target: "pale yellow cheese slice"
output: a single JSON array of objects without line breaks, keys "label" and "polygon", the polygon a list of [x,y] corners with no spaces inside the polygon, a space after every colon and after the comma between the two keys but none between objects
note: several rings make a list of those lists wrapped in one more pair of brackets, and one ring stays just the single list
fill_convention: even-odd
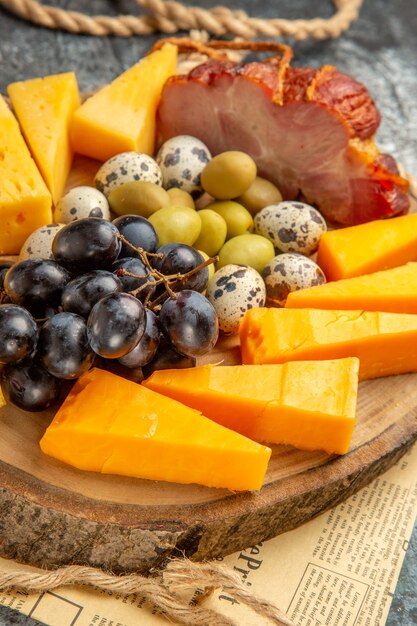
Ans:
[{"label": "pale yellow cheese slice", "polygon": [[71,166],[73,154],[69,138],[69,126],[73,113],[80,104],[80,100],[76,77],[74,72],[60,74],[14,83],[8,86],[8,92],[24,136],[35,160],[52,195],[54,205],[63,194],[66,182]]},{"label": "pale yellow cheese slice", "polygon": [[74,114],[71,129],[71,135],[74,151],[104,161],[119,153],[127,151],[138,151],[153,155],[155,144],[156,112],[164,83],[176,71],[177,47],[171,44],[165,44],[161,49],[151,53],[84,102]]},{"label": "pale yellow cheese slice", "polygon": [[0,95],[0,254],[18,254],[25,240],[35,229],[52,221],[51,202],[51,196],[21,134],[18,123],[4,99]]}]

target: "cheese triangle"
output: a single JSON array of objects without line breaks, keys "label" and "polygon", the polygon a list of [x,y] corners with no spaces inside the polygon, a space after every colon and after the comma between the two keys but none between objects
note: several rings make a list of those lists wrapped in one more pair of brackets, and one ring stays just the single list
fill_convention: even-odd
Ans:
[{"label": "cheese triangle", "polygon": [[376,272],[403,265],[408,262],[417,260],[417,214],[411,214],[390,219],[378,220],[344,228],[328,231],[321,236],[318,249],[317,262],[326,274],[327,279],[333,281]]},{"label": "cheese triangle", "polygon": [[18,123],[5,101],[0,94],[0,254],[18,254],[25,240],[36,229],[52,221],[51,202],[51,196],[21,134]]},{"label": "cheese triangle", "polygon": [[74,148],[76,152],[104,161],[117,154],[127,151],[138,151],[153,155],[155,145],[156,123],[156,112],[164,83],[176,71],[177,47],[171,44],[165,44],[161,49],[151,53],[84,102],[74,115],[71,128],[71,135]]},{"label": "cheese triangle", "polygon": [[271,451],[267,448],[204,417],[201,413],[163,395],[103,370],[92,369],[78,380],[43,436],[40,445],[44,453],[80,469],[85,470],[181,483],[197,483],[213,487],[221,487],[236,490],[256,490],[261,488]]},{"label": "cheese triangle", "polygon": [[356,356],[360,361],[359,378],[361,380],[417,371],[417,315],[413,315],[355,310],[339,310],[258,308],[249,310],[245,315],[240,327],[240,338],[242,361],[247,364],[286,363],[290,361],[334,359]]},{"label": "cheese triangle", "polygon": [[380,311],[396,313],[417,313],[417,263],[411,262],[402,266],[365,275],[331,282],[321,285],[292,292],[288,296],[285,307],[290,308],[345,309],[351,310],[360,309],[367,311]]},{"label": "cheese triangle", "polygon": [[359,361],[355,357],[328,361],[311,361],[269,365],[203,366],[190,369],[156,371],[142,383],[148,388],[171,397],[197,410],[203,410],[207,417],[254,440],[282,444],[290,444],[302,449],[312,450],[321,449],[331,453],[343,454],[348,450],[355,422],[357,395]]},{"label": "cheese triangle", "polygon": [[71,166],[73,154],[69,138],[69,124],[75,109],[80,105],[80,100],[76,78],[74,72],[70,72],[14,83],[8,86],[8,92],[25,138],[35,160],[52,195],[54,205],[63,194],[65,186]]}]

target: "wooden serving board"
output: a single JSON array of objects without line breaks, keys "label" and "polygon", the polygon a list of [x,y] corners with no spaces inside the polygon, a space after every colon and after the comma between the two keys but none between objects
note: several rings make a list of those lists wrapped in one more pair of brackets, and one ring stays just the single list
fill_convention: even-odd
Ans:
[{"label": "wooden serving board", "polygon": [[[349,453],[342,457],[330,456],[322,452],[305,452],[286,446],[275,446],[263,487],[259,492],[236,493],[194,485],[180,485],[79,471],[42,454],[38,443],[54,413],[29,414],[8,405],[0,409],[0,554],[33,565],[54,567],[66,564],[88,564],[116,572],[144,572],[161,564],[168,557],[184,555],[197,559],[225,555],[294,528],[345,499],[395,463],[417,439],[417,373],[364,382],[360,384],[357,424]],[[238,363],[240,358],[237,337],[221,339],[216,348],[202,362]],[[68,186],[90,183],[99,164],[78,158]]]}]

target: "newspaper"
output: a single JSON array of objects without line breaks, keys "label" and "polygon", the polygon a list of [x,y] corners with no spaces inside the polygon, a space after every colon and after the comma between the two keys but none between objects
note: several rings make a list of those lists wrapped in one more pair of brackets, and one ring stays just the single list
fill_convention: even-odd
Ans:
[{"label": "newspaper", "polygon": [[[391,601],[417,513],[417,443],[396,465],[346,501],[302,526],[266,542],[249,547],[222,560],[240,574],[244,583],[256,594],[272,601],[287,613],[297,626],[383,626],[386,621]],[[51,626],[165,626],[168,622],[138,595],[124,596],[82,588],[66,587],[56,591],[30,595],[19,592],[0,594],[0,603],[18,610]],[[241,626],[266,626],[266,622],[241,605],[229,594],[220,590],[205,604],[232,618]],[[5,570],[19,569],[37,571],[33,568],[0,558],[0,567]]]}]

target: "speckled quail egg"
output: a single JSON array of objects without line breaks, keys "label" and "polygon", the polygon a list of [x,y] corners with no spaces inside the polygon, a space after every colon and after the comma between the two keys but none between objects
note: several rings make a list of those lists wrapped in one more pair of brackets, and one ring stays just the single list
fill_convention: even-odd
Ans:
[{"label": "speckled quail egg", "polygon": [[266,298],[265,284],[260,274],[255,269],[243,265],[229,264],[216,271],[208,285],[206,296],[213,306],[218,317],[220,331],[227,333],[237,333],[242,319],[248,309],[264,306]]},{"label": "speckled quail egg", "polygon": [[284,306],[289,293],[300,289],[307,288],[323,284],[326,282],[325,275],[321,268],[311,259],[299,253],[284,253],[275,257],[267,263],[263,271],[263,276],[265,283],[268,302],[275,305]]},{"label": "speckled quail egg", "polygon": [[79,186],[73,188],[68,192],[59,200],[55,209],[54,217],[57,222],[61,222],[65,224],[81,219],[89,217],[96,217],[106,219],[110,219],[110,210],[108,202],[105,196],[99,191],[93,187],[87,186]]},{"label": "speckled quail egg", "polygon": [[326,223],[319,211],[307,204],[296,201],[286,201],[275,204],[271,204],[259,211],[254,218],[255,228],[258,233],[271,240],[277,250],[284,252],[294,252],[309,255],[316,251],[321,236],[327,229]]},{"label": "speckled quail egg", "polygon": [[94,180],[95,186],[107,197],[111,192],[122,184],[136,180],[147,181],[158,185],[162,185],[162,174],[158,165],[154,159],[147,154],[132,151],[118,154],[106,161],[99,169]]},{"label": "speckled quail egg", "polygon": [[20,251],[19,257],[19,261],[30,259],[43,259],[48,260],[53,259],[52,247],[52,243],[57,232],[66,225],[62,223],[55,223],[40,227],[31,233],[24,243]]},{"label": "speckled quail egg", "polygon": [[200,180],[200,174],[211,158],[211,154],[207,147],[203,142],[196,138],[188,135],[180,135],[167,140],[161,147],[158,152],[156,159],[161,169],[163,177],[163,185],[165,189],[176,187],[188,192],[195,196],[200,195],[202,188]]}]

